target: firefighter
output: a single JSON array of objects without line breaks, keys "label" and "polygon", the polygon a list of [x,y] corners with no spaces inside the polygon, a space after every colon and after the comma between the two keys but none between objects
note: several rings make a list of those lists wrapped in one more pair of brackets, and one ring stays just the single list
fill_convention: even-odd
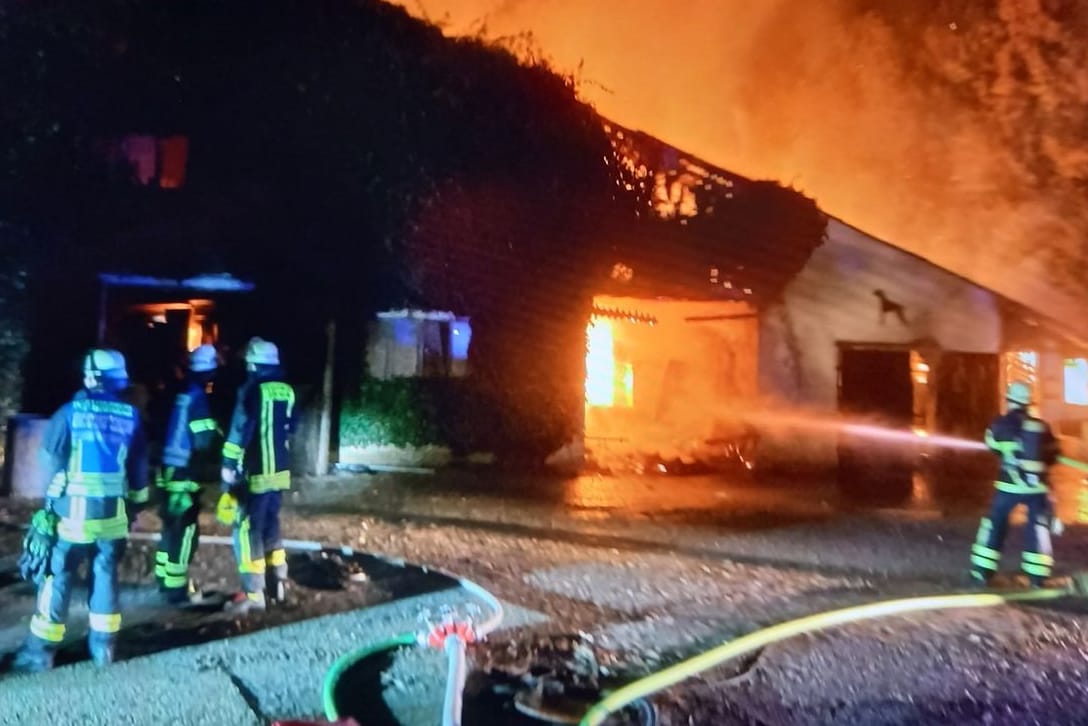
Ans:
[{"label": "firefighter", "polygon": [[239,390],[227,437],[222,450],[222,492],[217,509],[217,517],[221,522],[232,524],[236,556],[243,589],[226,607],[228,611],[242,615],[266,609],[266,588],[274,601],[282,602],[285,598],[287,563],[281,537],[279,516],[282,494],[291,487],[289,437],[295,426],[295,391],[284,381],[276,344],[254,337],[248,344],[245,354],[248,377]]},{"label": "firefighter", "polygon": [[31,672],[51,669],[56,651],[63,640],[74,581],[82,562],[89,558],[89,648],[93,661],[101,667],[114,661],[116,640],[120,627],[118,568],[126,547],[130,511],[137,512],[148,501],[146,446],[139,414],[133,405],[123,402],[118,395],[129,384],[124,356],[115,350],[94,349],[83,360],[83,389],[53,415],[44,433],[40,453],[42,476],[51,480],[46,489],[46,506],[35,515],[31,528],[54,543],[38,592],[36,612],[31,618],[29,635],[13,663],[16,670]]},{"label": "firefighter", "polygon": [[189,357],[189,373],[181,391],[177,394],[167,425],[162,454],[162,466],[157,483],[163,494],[160,511],[163,524],[162,535],[156,555],[155,573],[165,600],[170,604],[183,605],[199,600],[200,594],[189,574],[189,566],[198,546],[201,485],[216,482],[218,474],[217,444],[222,433],[211,413],[208,395],[217,369],[217,354],[213,345],[205,344],[193,350]]},{"label": "firefighter", "polygon": [[1033,587],[1041,587],[1054,566],[1049,527],[1054,509],[1048,488],[1048,469],[1056,463],[1059,452],[1057,440],[1046,422],[1028,413],[1027,408],[1031,403],[1031,390],[1027,384],[1018,381],[1010,384],[1007,391],[1008,412],[994,419],[985,434],[985,444],[1000,457],[1000,469],[989,514],[982,519],[972,551],[972,579],[977,586],[985,586],[997,571],[1011,511],[1022,503],[1029,513],[1021,564]]}]

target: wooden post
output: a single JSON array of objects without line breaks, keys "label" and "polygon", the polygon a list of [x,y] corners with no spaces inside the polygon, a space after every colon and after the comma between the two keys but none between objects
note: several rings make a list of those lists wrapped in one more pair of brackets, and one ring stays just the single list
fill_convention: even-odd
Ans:
[{"label": "wooden post", "polygon": [[321,412],[318,436],[318,449],[316,459],[316,474],[320,476],[329,473],[329,460],[331,432],[332,401],[336,326],[334,320],[330,320],[326,327],[326,359],[321,392]]}]

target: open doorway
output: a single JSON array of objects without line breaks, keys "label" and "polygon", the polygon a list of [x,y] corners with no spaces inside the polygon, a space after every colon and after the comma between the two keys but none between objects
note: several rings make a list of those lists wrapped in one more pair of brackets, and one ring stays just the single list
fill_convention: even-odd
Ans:
[{"label": "open doorway", "polygon": [[[186,371],[188,353],[202,344],[209,343],[221,348],[241,344],[240,336],[250,334],[243,322],[249,317],[246,293],[254,289],[253,285],[227,275],[209,275],[178,280],[130,275],[102,274],[99,305],[98,344],[116,348],[125,354],[132,384],[127,396],[143,413],[151,435],[161,434],[171,402],[169,392]],[[217,383],[217,389],[229,394],[235,382],[223,375]]]},{"label": "open doorway", "polygon": [[746,462],[735,450],[749,439],[742,415],[757,395],[758,324],[754,310],[745,302],[599,296],[594,297],[594,312],[586,331],[585,386],[585,447],[590,460],[603,469],[656,473],[693,473],[745,466]]},{"label": "open doorway", "polygon": [[204,343],[216,344],[218,338],[218,326],[215,313],[215,302],[207,299],[191,299],[182,301],[136,303],[123,306],[116,313],[117,319],[113,333],[113,344],[128,353],[129,372],[132,379],[154,387],[183,374],[186,354]]},{"label": "open doorway", "polygon": [[[924,420],[929,376],[922,380],[918,353],[906,348],[857,344],[841,344],[839,351],[839,388],[838,405],[840,413],[852,422],[903,432],[917,431]],[[863,499],[893,502],[909,498],[912,491],[916,450],[899,441],[843,431],[838,441],[838,476],[840,487],[846,495]]]}]

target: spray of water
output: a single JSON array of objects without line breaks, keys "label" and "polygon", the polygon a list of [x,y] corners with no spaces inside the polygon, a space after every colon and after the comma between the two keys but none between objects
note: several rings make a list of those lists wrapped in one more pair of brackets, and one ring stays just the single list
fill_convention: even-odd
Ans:
[{"label": "spray of water", "polygon": [[853,421],[847,419],[809,414],[770,411],[766,412],[751,412],[744,414],[744,421],[759,430],[778,430],[787,429],[801,431],[846,434],[852,436],[871,439],[886,444],[905,446],[948,449],[970,451],[986,451],[987,447],[982,442],[960,437],[934,434],[918,430],[901,430],[877,423]]},{"label": "spray of water", "polygon": [[942,435],[933,435],[923,432],[909,432],[895,430],[880,426],[859,424],[842,424],[843,432],[855,436],[868,437],[891,443],[910,445],[916,445],[923,444],[928,447],[933,447],[966,450],[984,451],[988,449],[983,443],[962,438]]}]

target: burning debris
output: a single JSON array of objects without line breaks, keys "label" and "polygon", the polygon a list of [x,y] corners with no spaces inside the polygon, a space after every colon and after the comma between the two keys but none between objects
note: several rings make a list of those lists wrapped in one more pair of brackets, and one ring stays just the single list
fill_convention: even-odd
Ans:
[{"label": "burning debris", "polygon": [[[543,636],[532,640],[480,645],[473,651],[477,667],[466,689],[466,712],[482,717],[484,709],[506,719],[501,721],[479,720],[480,723],[525,723],[531,718],[533,722],[577,724],[589,708],[601,698],[603,691],[629,680],[637,674],[647,672],[656,665],[635,654],[622,654],[600,648],[587,633]],[[652,704],[642,702],[620,717],[617,723],[634,725],[656,723]],[[518,714],[525,718],[514,720]]]}]

